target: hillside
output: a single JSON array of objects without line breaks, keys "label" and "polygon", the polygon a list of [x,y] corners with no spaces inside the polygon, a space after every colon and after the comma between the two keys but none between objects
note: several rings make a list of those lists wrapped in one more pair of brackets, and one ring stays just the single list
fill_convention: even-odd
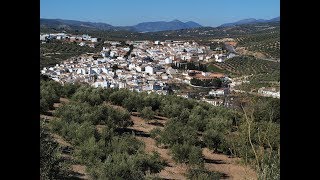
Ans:
[{"label": "hillside", "polygon": [[274,28],[273,31],[264,33],[259,33],[245,36],[237,38],[236,40],[238,43],[237,51],[242,54],[247,55],[251,55],[254,54],[249,52],[259,52],[263,54],[266,58],[279,59],[280,59],[280,32],[278,28]]},{"label": "hillside", "polygon": [[193,28],[202,27],[201,25],[195,22],[191,21],[189,21],[185,23],[178,20],[175,20],[167,22],[163,21],[151,22],[145,22],[132,26],[113,26],[109,24],[105,23],[86,22],[73,20],[53,19],[48,19],[40,18],[40,29],[47,29],[62,30],[73,31],[78,30],[76,31],[95,30],[100,30],[104,31],[108,30],[115,31],[120,31],[143,32],[153,32],[171,30],[184,29],[188,29]]},{"label": "hillside", "polygon": [[87,46],[79,46],[78,44],[69,42],[53,41],[44,44],[40,43],[40,66],[41,70],[44,67],[53,66],[62,62],[72,57],[78,56],[82,54],[89,53],[95,53],[101,50],[102,48],[102,44],[103,43],[99,42],[96,44],[96,48],[92,48]]},{"label": "hillside", "polygon": [[251,18],[240,20],[236,22],[230,23],[226,23],[219,26],[221,27],[227,27],[239,25],[244,24],[252,24],[257,23],[272,22],[276,22],[280,21],[280,17],[275,17],[277,18],[268,19],[270,20],[263,19],[259,19]]},{"label": "hillside", "polygon": [[111,25],[104,23],[99,23],[87,22],[72,20],[54,19],[48,19],[40,18],[40,28],[54,29],[65,30],[84,30],[88,29],[95,30],[108,30],[116,28]]},{"label": "hillside", "polygon": [[142,32],[154,32],[171,30],[186,29],[202,27],[202,26],[197,23],[190,21],[184,23],[178,20],[175,20],[167,22],[163,21],[153,22],[148,22],[140,23],[134,26],[135,31]]},{"label": "hillside", "polygon": [[[52,158],[53,154],[49,152],[49,156],[41,156],[41,162],[45,162],[49,159],[57,163],[71,163],[70,169],[75,171],[74,167],[82,173],[95,179],[147,179],[151,177],[163,179],[201,179],[200,177],[207,179],[257,179],[257,175],[261,179],[279,178],[280,121],[279,106],[279,100],[268,98],[253,98],[247,97],[246,103],[241,103],[240,110],[233,110],[222,107],[215,107],[206,103],[171,95],[167,96],[134,92],[123,90],[94,88],[85,85],[69,84],[61,85],[50,80],[41,80],[40,109],[47,132],[53,136],[53,140],[58,142],[62,147],[57,152],[61,154]],[[47,163],[42,164],[43,170],[51,170]],[[50,145],[50,141],[44,141],[42,146]],[[59,162],[60,157],[65,157],[65,159]],[[236,164],[240,161],[247,165]],[[55,104],[66,98],[62,103]],[[247,166],[251,166],[254,170]]]},{"label": "hillside", "polygon": [[254,34],[261,34],[270,33],[276,31],[280,32],[280,23],[278,22],[268,22],[266,23],[262,23],[248,24],[238,25],[231,27],[204,27],[189,29],[184,29],[172,31],[168,31],[154,32],[144,33],[144,36],[148,36],[154,39],[156,39],[156,38],[161,40],[166,39],[171,39],[200,40],[207,41],[211,39],[218,38],[222,38],[229,37],[233,38],[246,36]]},{"label": "hillside", "polygon": [[[188,40],[207,41],[211,39],[218,38],[230,37],[234,38],[239,37],[245,37],[252,34],[259,34],[270,33],[274,31],[279,32],[280,30],[280,22],[267,22],[265,23],[260,23],[250,24],[238,25],[231,27],[195,27],[191,25],[194,28],[188,29],[170,30],[155,32],[151,32],[141,33],[134,31],[134,27],[121,27],[113,28],[102,30],[97,28],[78,26],[74,28],[70,25],[57,25],[49,26],[45,24],[40,25],[40,32],[47,33],[54,32],[58,32],[65,31],[72,34],[80,34],[84,33],[100,38],[114,38],[118,40],[165,40],[169,39],[182,40]],[[191,24],[193,23],[187,22],[183,24]],[[148,28],[152,29],[153,25]],[[55,22],[58,24],[60,22]]]}]

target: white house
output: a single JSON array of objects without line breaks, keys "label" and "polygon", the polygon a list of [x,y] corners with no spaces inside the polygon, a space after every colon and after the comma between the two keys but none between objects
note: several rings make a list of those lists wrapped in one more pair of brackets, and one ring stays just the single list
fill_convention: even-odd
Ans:
[{"label": "white house", "polygon": [[85,70],[81,68],[80,68],[78,69],[77,69],[76,73],[79,74],[85,74]]},{"label": "white house", "polygon": [[236,56],[236,54],[232,53],[230,53],[227,57],[228,59]]},{"label": "white house", "polygon": [[218,62],[224,62],[224,61],[226,57],[225,55],[221,54],[218,55],[217,53],[215,56],[215,61]]},{"label": "white house", "polygon": [[213,90],[209,91],[209,95],[216,96],[223,96],[228,94],[229,93],[227,88],[223,88],[225,89],[215,89],[217,90],[211,89]]},{"label": "white house", "polygon": [[45,41],[48,36],[49,38],[49,35],[47,34],[43,34],[45,35],[40,35],[40,39],[41,41]]},{"label": "white house", "polygon": [[165,59],[165,64],[171,64],[172,63],[172,59],[168,58]]},{"label": "white house", "polygon": [[117,51],[111,51],[110,53],[110,57],[113,57],[118,55]]},{"label": "white house", "polygon": [[151,74],[149,75],[154,74],[154,68],[150,66],[146,66],[145,68],[145,72]]},{"label": "white house", "polygon": [[221,99],[211,99],[213,100],[209,99],[211,100],[207,99],[204,99],[202,100],[208,103],[213,105],[214,106],[222,106],[223,104],[223,100]]},{"label": "white house", "polygon": [[164,74],[160,77],[164,80],[167,80],[168,78],[168,76]]},{"label": "white house", "polygon": [[91,42],[97,42],[98,41],[97,38],[91,38]]},{"label": "white house", "polygon": [[169,74],[176,74],[177,72],[177,70],[172,68],[173,67],[170,67],[166,69],[166,73]]},{"label": "white house", "polygon": [[79,46],[84,46],[85,44],[85,42],[81,42],[80,44],[79,42]]},{"label": "white house", "polygon": [[136,66],[135,68],[137,72],[141,72],[142,70],[143,69],[139,66]]},{"label": "white house", "polygon": [[129,70],[131,70],[135,69],[136,65],[134,64],[129,64],[129,68],[128,66]]},{"label": "white house", "polygon": [[123,48],[123,50],[128,52],[130,49],[129,47],[125,47],[127,48]]},{"label": "white house", "polygon": [[128,85],[124,82],[119,82],[119,87],[118,85],[119,89],[126,88],[127,86]]},{"label": "white house", "polygon": [[85,34],[83,34],[82,37],[83,40],[89,40],[91,37],[89,35]]}]

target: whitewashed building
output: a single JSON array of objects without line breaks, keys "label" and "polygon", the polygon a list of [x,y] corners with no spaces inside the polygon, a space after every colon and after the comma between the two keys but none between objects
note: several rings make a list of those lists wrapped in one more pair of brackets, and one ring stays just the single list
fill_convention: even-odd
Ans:
[{"label": "whitewashed building", "polygon": [[145,68],[145,72],[150,74],[150,75],[154,74],[154,68],[150,66],[146,66]]}]

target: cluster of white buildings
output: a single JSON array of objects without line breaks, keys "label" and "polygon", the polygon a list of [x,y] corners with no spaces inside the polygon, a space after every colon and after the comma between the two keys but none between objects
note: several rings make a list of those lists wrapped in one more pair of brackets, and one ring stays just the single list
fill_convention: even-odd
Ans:
[{"label": "cluster of white buildings", "polygon": [[237,56],[237,55],[233,53],[228,53],[230,54],[215,54],[215,61],[218,62],[223,62],[227,59],[229,59],[233,57]]},{"label": "cluster of white buildings", "polygon": [[41,40],[44,44],[46,40],[54,40],[52,39],[59,40],[60,40],[72,42],[79,42],[79,45],[82,46],[87,45],[91,47],[94,47],[94,43],[98,42],[98,38],[92,37],[86,34],[80,35],[74,35],[63,33],[51,33],[49,34],[40,34],[40,42]]},{"label": "cluster of white buildings", "polygon": [[[127,41],[123,47],[120,42],[114,41],[105,41],[106,46],[101,49],[99,56],[85,54],[78,57],[74,57],[64,62],[53,67],[45,67],[40,72],[49,76],[56,81],[63,83],[85,82],[95,87],[112,88],[125,88],[139,92],[144,91],[151,92],[155,92],[159,94],[168,94],[168,85],[172,82],[182,81],[189,82],[190,78],[187,72],[182,73],[170,66],[173,64],[178,65],[185,62],[196,62],[209,60],[215,56],[208,46],[199,46],[196,42],[172,41],[168,40],[163,42],[157,41],[153,42],[149,41]],[[217,97],[225,96],[228,92],[224,90],[213,90],[208,94]],[[196,76],[199,78],[208,78],[209,76],[205,76],[200,73]],[[186,75],[181,80],[175,75]],[[56,38],[64,34],[55,34]],[[85,36],[81,36],[87,39],[92,38]],[[210,75],[216,76],[214,73]]]}]

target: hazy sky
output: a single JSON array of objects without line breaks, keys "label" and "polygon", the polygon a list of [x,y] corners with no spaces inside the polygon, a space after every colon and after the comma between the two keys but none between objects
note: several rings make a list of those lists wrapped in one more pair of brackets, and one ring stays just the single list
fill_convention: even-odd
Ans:
[{"label": "hazy sky", "polygon": [[215,26],[248,18],[265,19],[269,19],[280,16],[280,0],[40,0],[40,18],[55,18],[107,23],[116,26],[121,26],[134,25],[141,22],[158,21],[170,21],[176,19],[183,21],[194,21],[205,26]]}]

